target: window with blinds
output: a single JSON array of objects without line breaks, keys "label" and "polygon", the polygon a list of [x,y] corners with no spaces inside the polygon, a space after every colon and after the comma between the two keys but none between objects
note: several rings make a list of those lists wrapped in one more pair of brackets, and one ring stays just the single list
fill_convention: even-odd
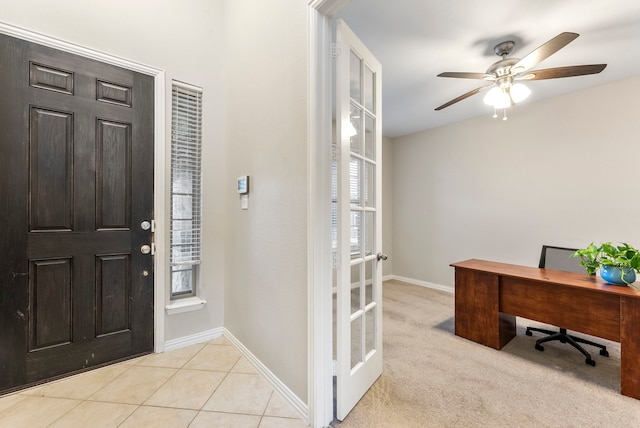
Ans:
[{"label": "window with blinds", "polygon": [[170,239],[171,299],[196,295],[196,285],[198,281],[200,263],[201,237],[201,157],[202,141],[201,137],[202,121],[202,89],[173,81],[172,88],[171,191]]}]

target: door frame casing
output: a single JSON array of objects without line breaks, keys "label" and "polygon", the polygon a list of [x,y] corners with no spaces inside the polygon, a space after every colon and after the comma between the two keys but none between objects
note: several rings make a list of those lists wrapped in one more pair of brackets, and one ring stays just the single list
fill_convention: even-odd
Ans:
[{"label": "door frame casing", "polygon": [[333,18],[351,0],[308,0],[308,172],[308,348],[308,424],[313,427],[327,427],[333,421],[333,377],[334,373],[332,349],[332,270],[331,227],[331,172],[332,106],[333,101],[332,86],[332,58],[331,53],[333,26]]},{"label": "door frame casing", "polygon": [[123,68],[154,77],[154,221],[162,227],[155,227],[154,240],[156,250],[154,258],[154,352],[160,352],[164,351],[165,323],[165,316],[164,309],[166,297],[166,290],[165,283],[167,279],[166,244],[166,230],[161,226],[166,224],[167,213],[165,208],[167,200],[166,193],[166,185],[165,122],[165,72],[161,70],[111,55],[106,53],[51,37],[23,28],[0,22],[0,33],[6,35],[42,45]]}]

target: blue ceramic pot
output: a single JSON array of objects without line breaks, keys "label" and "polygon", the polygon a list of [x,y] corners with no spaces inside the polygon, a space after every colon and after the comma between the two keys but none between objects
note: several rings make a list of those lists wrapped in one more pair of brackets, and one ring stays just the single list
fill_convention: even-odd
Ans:
[{"label": "blue ceramic pot", "polygon": [[624,272],[624,281],[622,275],[621,268],[610,266],[601,266],[600,274],[603,279],[609,283],[617,285],[626,285],[629,283],[633,283],[636,279],[636,274],[634,270],[627,268],[623,268]]}]

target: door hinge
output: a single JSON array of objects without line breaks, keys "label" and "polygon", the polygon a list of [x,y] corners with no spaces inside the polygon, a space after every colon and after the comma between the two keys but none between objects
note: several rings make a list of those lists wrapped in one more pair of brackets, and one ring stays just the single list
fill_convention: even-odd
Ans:
[{"label": "door hinge", "polygon": [[333,251],[332,254],[332,268],[334,269],[338,269],[340,266],[340,260],[339,255],[337,251]]},{"label": "door hinge", "polygon": [[331,44],[331,54],[332,58],[334,58],[338,57],[341,53],[341,45],[339,42],[335,42]]},{"label": "door hinge", "polygon": [[331,161],[337,163],[339,160],[339,153],[336,145],[334,144],[332,144],[331,149]]}]

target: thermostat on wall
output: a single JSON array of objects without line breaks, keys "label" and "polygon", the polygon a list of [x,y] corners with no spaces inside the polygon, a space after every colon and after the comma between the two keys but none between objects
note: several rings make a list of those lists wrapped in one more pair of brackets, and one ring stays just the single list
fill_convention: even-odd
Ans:
[{"label": "thermostat on wall", "polygon": [[246,176],[241,176],[237,178],[237,193],[241,194],[245,194],[249,193],[249,176],[245,175]]}]

